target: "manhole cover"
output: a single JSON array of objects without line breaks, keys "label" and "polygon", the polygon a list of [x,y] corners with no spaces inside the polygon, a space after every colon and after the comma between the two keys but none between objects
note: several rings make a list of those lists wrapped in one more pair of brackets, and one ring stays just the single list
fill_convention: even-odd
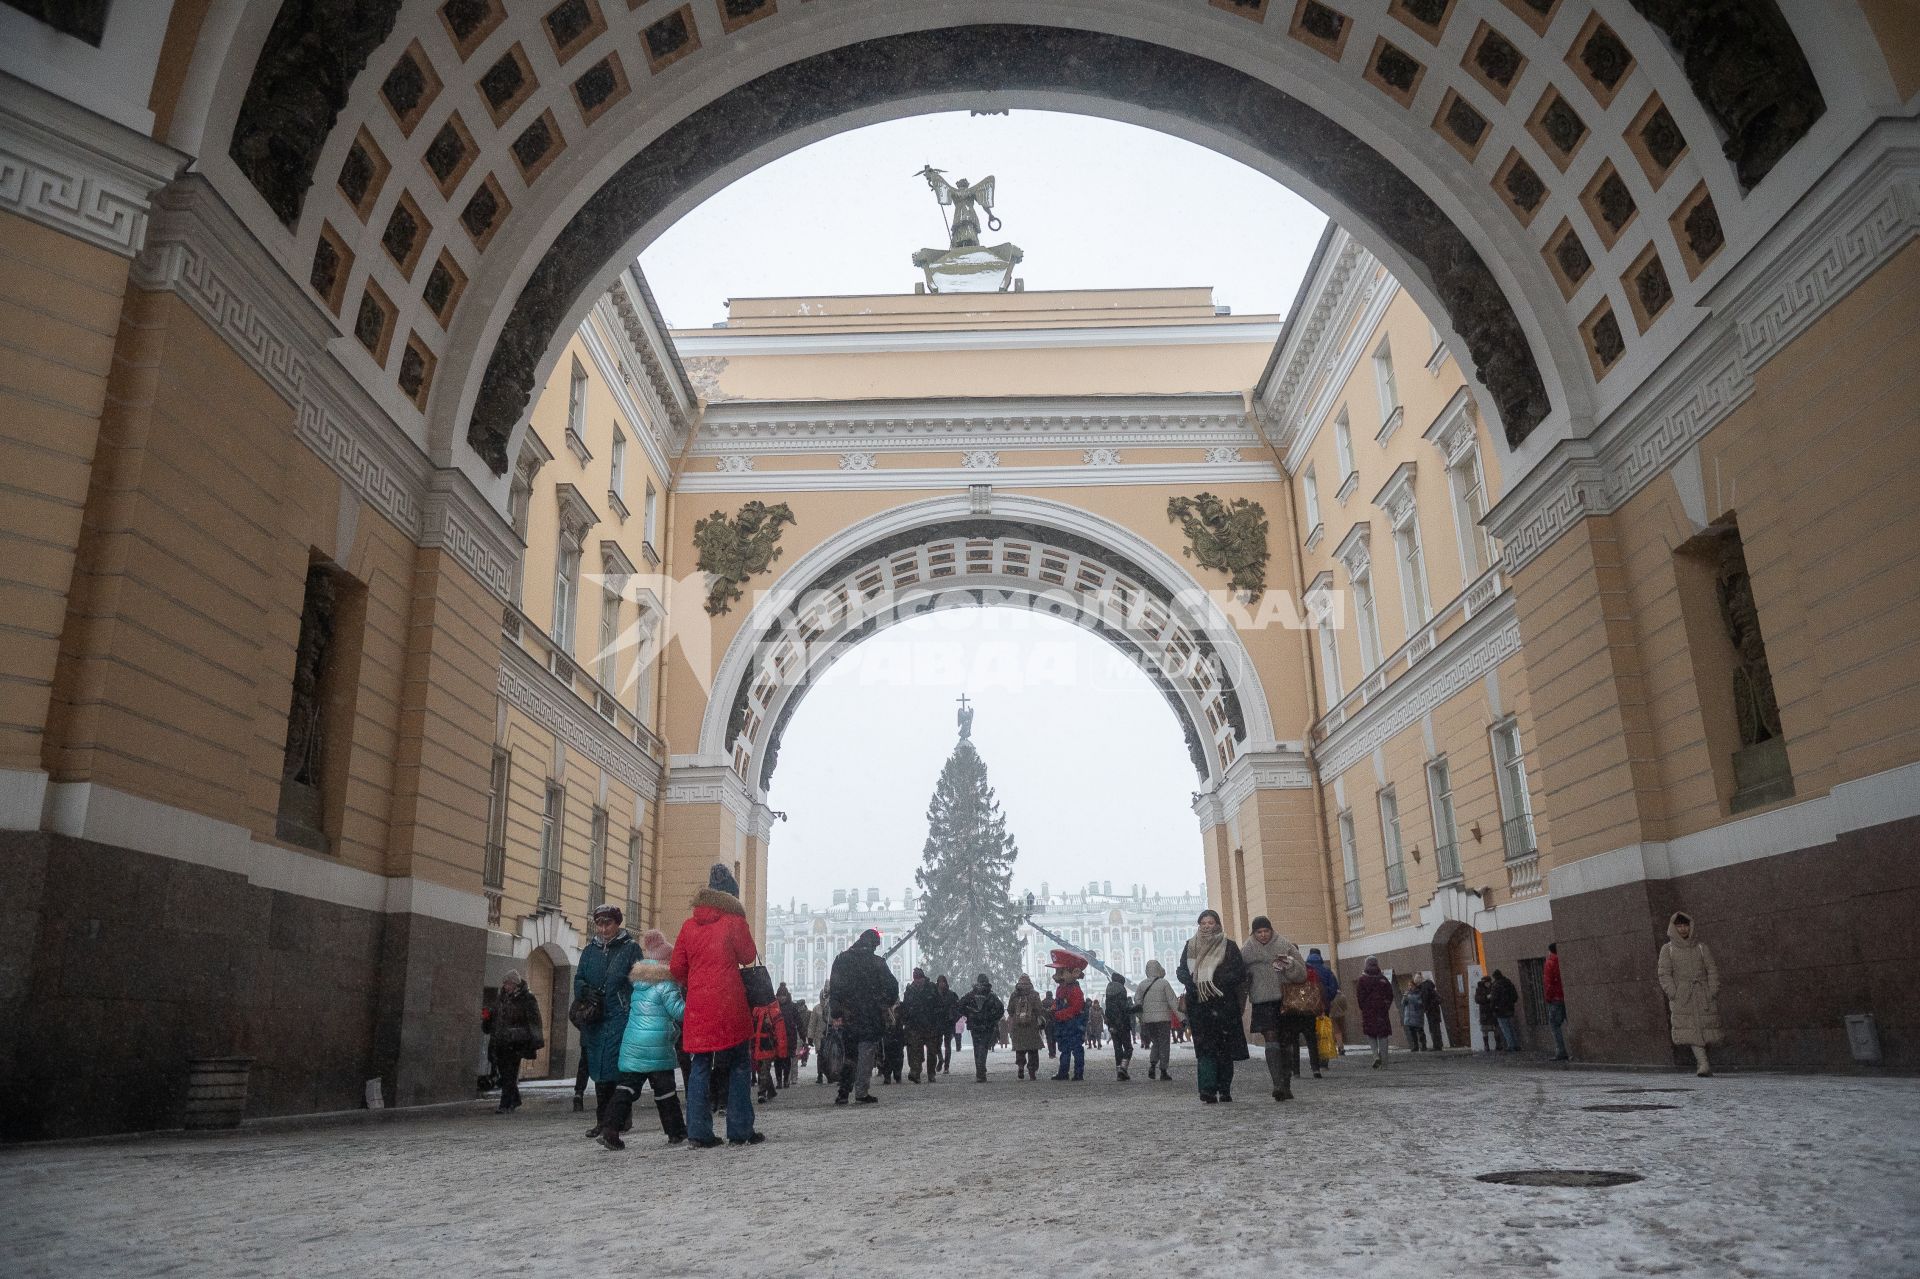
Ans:
[{"label": "manhole cover", "polygon": [[1592,1105],[1581,1107],[1583,1111],[1606,1113],[1625,1113],[1672,1110],[1678,1108],[1672,1105],[1661,1103],[1622,1103],[1620,1104],[1608,1104]]},{"label": "manhole cover", "polygon": [[1534,1187],[1595,1188],[1623,1185],[1643,1180],[1640,1175],[1622,1171],[1562,1169],[1535,1169],[1503,1171],[1479,1175],[1477,1179],[1488,1183]]}]

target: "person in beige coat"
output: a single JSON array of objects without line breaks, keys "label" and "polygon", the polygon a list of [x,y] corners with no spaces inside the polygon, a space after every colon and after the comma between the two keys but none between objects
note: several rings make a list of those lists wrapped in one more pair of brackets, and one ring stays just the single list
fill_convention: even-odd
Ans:
[{"label": "person in beige coat", "polygon": [[1658,978],[1669,1004],[1672,1043],[1692,1047],[1699,1077],[1711,1076],[1707,1048],[1723,1039],[1717,1004],[1719,977],[1710,949],[1693,937],[1693,923],[1688,915],[1677,912],[1671,917],[1667,932],[1669,940],[1661,949],[1658,959]]},{"label": "person in beige coat", "polygon": [[1170,1080],[1167,1070],[1170,1058],[1171,1026],[1176,1007],[1176,993],[1166,978],[1164,967],[1156,960],[1148,960],[1145,965],[1145,978],[1136,989],[1135,998],[1142,1038],[1149,1048],[1148,1079]]}]

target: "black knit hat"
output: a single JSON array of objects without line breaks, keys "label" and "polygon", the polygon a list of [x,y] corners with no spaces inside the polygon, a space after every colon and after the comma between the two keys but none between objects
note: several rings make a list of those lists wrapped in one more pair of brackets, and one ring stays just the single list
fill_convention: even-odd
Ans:
[{"label": "black knit hat", "polygon": [[716,863],[710,868],[708,887],[737,897],[740,891],[738,883],[730,869],[723,863]]},{"label": "black knit hat", "polygon": [[1272,925],[1269,919],[1263,915],[1255,917],[1251,923],[1250,931],[1256,933],[1264,929],[1272,930]]}]

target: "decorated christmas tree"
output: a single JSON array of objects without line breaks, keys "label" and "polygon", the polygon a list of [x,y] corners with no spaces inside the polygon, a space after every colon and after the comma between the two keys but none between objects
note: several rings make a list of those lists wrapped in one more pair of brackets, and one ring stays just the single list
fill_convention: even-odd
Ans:
[{"label": "decorated christmas tree", "polygon": [[930,974],[945,973],[959,990],[967,988],[977,973],[988,972],[1003,989],[1020,969],[1017,931],[1022,915],[1010,896],[1010,884],[1017,848],[988,780],[986,767],[971,740],[972,711],[963,696],[958,716],[959,739],[943,769],[928,808],[929,833],[916,879],[921,890],[922,914],[917,936]]}]

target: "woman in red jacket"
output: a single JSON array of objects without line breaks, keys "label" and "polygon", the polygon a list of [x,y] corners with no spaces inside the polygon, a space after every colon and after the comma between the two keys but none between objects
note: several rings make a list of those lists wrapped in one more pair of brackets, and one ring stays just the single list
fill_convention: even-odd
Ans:
[{"label": "woman in red jacket", "polygon": [[727,1141],[736,1145],[759,1144],[765,1138],[754,1130],[751,1039],[752,1021],[740,968],[755,961],[758,950],[748,927],[736,880],[726,866],[717,863],[710,869],[709,884],[694,896],[691,917],[683,925],[674,944],[669,972],[687,993],[681,1047],[693,1057],[688,1086],[687,1119],[689,1146],[715,1148],[721,1141],[714,1135],[709,1095],[715,1073],[726,1078]]}]

